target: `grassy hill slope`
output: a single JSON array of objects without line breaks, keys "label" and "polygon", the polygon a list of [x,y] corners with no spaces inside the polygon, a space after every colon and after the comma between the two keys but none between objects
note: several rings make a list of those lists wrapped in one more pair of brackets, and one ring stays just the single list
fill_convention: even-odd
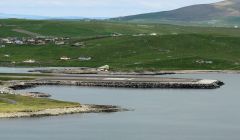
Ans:
[{"label": "grassy hill slope", "polygon": [[[74,42],[82,41],[82,38],[94,37],[101,35],[109,35],[116,32],[124,35],[117,37],[110,37],[84,41],[86,47],[71,47],[71,45],[58,46],[51,44],[42,46],[22,45],[8,45],[4,48],[0,48],[0,66],[60,66],[89,67],[96,67],[107,64],[114,70],[140,70],[195,69],[240,69],[240,30],[232,28],[191,27],[157,24],[137,24],[115,23],[99,21],[39,21],[17,20],[0,20],[0,31],[3,32],[2,37],[15,36],[27,36],[27,35],[14,32],[10,30],[16,27],[40,34],[50,36],[70,36]],[[22,62],[28,59],[35,59],[37,62],[33,64],[26,64]],[[91,57],[91,61],[79,61],[78,57]],[[72,60],[66,61],[60,60],[60,56],[68,56]],[[145,33],[145,36],[135,36],[133,35]],[[151,36],[150,33],[158,33],[158,36]],[[17,63],[12,64],[13,60]],[[11,57],[5,57],[6,54]],[[7,25],[15,25],[13,26],[5,26]]]}]

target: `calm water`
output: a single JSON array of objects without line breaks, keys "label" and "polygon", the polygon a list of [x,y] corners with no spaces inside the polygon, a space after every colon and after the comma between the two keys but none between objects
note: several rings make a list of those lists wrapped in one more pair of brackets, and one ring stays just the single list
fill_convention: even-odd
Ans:
[{"label": "calm water", "polygon": [[105,140],[109,139],[120,140],[196,140],[239,140],[240,136],[240,91],[240,75],[234,74],[213,74],[199,75],[171,75],[171,77],[188,77],[218,79],[223,81],[227,84],[220,89],[212,90],[191,90],[169,89],[148,90],[99,88],[73,87],[64,87],[50,86],[40,87],[28,90],[33,91],[50,92],[53,96],[52,98],[71,101],[77,101],[82,103],[101,104],[108,104],[119,105],[128,108],[135,109],[135,111],[123,112],[108,114],[80,114],[52,117],[36,118],[14,119],[0,119],[0,140],[41,140],[45,139],[58,140]]},{"label": "calm water", "polygon": [[35,67],[31,68],[19,67],[0,67],[0,73],[32,73],[28,71],[38,70],[41,69],[41,70],[56,69],[61,69],[65,67]]}]

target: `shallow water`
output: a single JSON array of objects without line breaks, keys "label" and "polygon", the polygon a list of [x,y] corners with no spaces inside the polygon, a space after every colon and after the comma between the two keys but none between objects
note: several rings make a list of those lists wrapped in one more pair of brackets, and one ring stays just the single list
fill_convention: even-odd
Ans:
[{"label": "shallow water", "polygon": [[65,67],[31,67],[33,68],[29,67],[30,68],[22,67],[0,67],[0,73],[39,73],[37,72],[28,72],[31,71],[38,70],[42,70],[57,69],[62,69]]},{"label": "shallow water", "polygon": [[22,68],[8,67],[0,67],[0,73],[30,73],[27,71],[31,70],[34,70],[34,68]]},{"label": "shallow water", "polygon": [[28,91],[35,91],[46,92],[52,94],[52,98],[61,100],[76,101],[83,103],[98,104],[107,104],[118,105],[126,108],[135,109],[135,111],[113,113],[109,114],[78,114],[54,117],[15,119],[0,119],[0,140],[40,140],[44,139],[59,140],[64,140],[68,139],[75,140],[104,140],[109,139],[120,140],[124,140],[128,139],[133,140],[154,140],[158,139],[169,140],[236,140],[240,139],[240,114],[239,110],[240,104],[239,100],[240,96],[239,91],[240,75],[234,74],[190,74],[188,75],[172,75],[167,77],[202,78],[223,80],[226,84],[222,88],[211,90],[163,89],[149,89],[145,90],[137,89],[124,89],[102,88],[74,87],[66,87],[50,86],[38,87],[34,89],[28,89]]}]

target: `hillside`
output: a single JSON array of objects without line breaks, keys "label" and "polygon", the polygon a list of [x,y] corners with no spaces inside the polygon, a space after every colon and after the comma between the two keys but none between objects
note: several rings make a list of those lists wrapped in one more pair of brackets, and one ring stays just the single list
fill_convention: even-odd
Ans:
[{"label": "hillside", "polygon": [[122,21],[134,22],[155,23],[165,23],[186,24],[210,25],[217,26],[227,26],[240,25],[240,0],[226,0],[221,2],[210,4],[204,4],[189,6],[181,8],[175,10],[144,14],[129,16],[117,18],[113,20]]},{"label": "hillside", "polygon": [[[0,38],[15,37],[27,37],[30,35],[25,33],[32,33],[39,34],[44,36],[67,37],[71,38],[70,42],[82,42],[86,45],[82,47],[74,47],[69,44],[60,46],[55,44],[37,45],[18,45],[6,44],[6,47],[0,48],[0,66],[43,66],[96,67],[109,64],[112,70],[161,70],[204,69],[240,69],[240,59],[239,55],[240,51],[240,29],[230,28],[190,27],[160,24],[150,24],[116,23],[97,21],[43,21],[21,20],[10,19],[12,20],[0,20]],[[34,59],[36,63],[24,63],[24,60]],[[59,60],[63,56],[68,56],[71,60]],[[79,60],[80,57],[92,59],[84,61]],[[123,34],[120,36],[110,36],[114,33]],[[26,32],[20,33],[13,29],[19,29]],[[103,38],[94,38],[99,36],[107,36]]]},{"label": "hillside", "polygon": [[125,23],[107,22],[103,21],[89,20],[74,21],[56,20],[34,20],[12,19],[0,19],[0,38],[9,37],[25,37],[30,35],[22,33],[16,31],[16,29],[26,30],[26,31],[45,36],[52,36],[78,38],[84,38],[100,36],[107,36],[115,33],[119,33],[124,35],[145,34],[156,33],[160,35],[177,34],[207,34],[219,35],[236,36],[240,36],[240,30],[232,28],[222,28],[200,27],[192,27],[182,26],[163,24],[145,24]]}]

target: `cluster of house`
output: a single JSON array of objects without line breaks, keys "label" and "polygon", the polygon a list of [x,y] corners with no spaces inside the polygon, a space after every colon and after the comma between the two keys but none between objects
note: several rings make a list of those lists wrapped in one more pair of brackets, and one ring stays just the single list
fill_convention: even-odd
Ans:
[{"label": "cluster of house", "polygon": [[[23,60],[22,63],[32,64],[38,62],[36,60],[32,59],[25,59],[27,60]],[[89,57],[79,57],[78,60],[81,61],[89,61],[93,58]],[[62,60],[67,61],[73,59],[71,58],[66,56],[62,56],[61,58],[60,56],[60,60]],[[5,55],[3,56],[5,57],[9,57],[11,56],[7,54]],[[13,61],[12,64],[15,64],[17,62]]]},{"label": "cluster of house", "polygon": [[[25,59],[27,60],[23,60],[22,63],[31,64],[33,64],[37,62],[36,60],[32,59]],[[81,61],[89,61],[93,58],[89,57],[79,57],[78,60]],[[71,60],[71,58],[66,56],[62,56],[61,58],[60,56],[60,60],[62,60],[66,61]],[[5,53],[4,57],[10,57],[10,55],[6,54]],[[16,64],[16,62],[14,61],[12,61],[12,64]]]},{"label": "cluster of house", "polygon": [[10,44],[23,45],[27,44],[28,45],[43,45],[51,43],[53,43],[57,45],[63,45],[68,43],[70,38],[64,37],[33,37],[35,38],[25,37],[21,38],[15,37],[10,37],[6,38],[0,38],[0,44],[3,44],[0,47],[5,47],[5,44]]},{"label": "cluster of house", "polygon": [[[84,57],[82,56],[77,59],[80,61],[89,61],[93,58],[89,57]],[[36,63],[36,60],[32,59],[26,59],[28,60],[24,60],[23,63],[27,63],[31,64],[32,63]],[[67,61],[73,59],[71,58],[66,56],[62,56],[61,58],[60,56],[60,60],[62,60]]]}]

